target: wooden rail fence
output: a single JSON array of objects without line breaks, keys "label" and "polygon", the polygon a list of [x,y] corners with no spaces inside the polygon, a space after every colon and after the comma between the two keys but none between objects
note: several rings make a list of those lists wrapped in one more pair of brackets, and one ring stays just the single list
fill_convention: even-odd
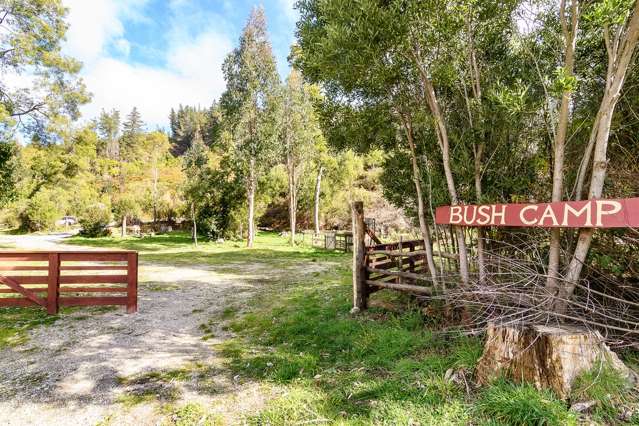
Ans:
[{"label": "wooden rail fence", "polygon": [[[425,247],[423,240],[414,240],[389,243],[379,243],[378,239],[370,234],[364,221],[363,202],[354,202],[353,207],[353,222],[355,228],[353,232],[353,291],[354,309],[361,310],[367,308],[368,296],[376,291],[384,288],[421,295],[430,295],[433,291],[432,283],[426,261]],[[452,259],[457,259],[457,255],[449,253],[434,251],[434,256]],[[369,235],[378,244],[366,246],[365,241],[365,235]]]},{"label": "wooden rail fence", "polygon": [[49,314],[56,314],[61,306],[126,305],[127,313],[137,312],[138,252],[130,251],[0,251],[0,307],[15,306],[43,306]]}]

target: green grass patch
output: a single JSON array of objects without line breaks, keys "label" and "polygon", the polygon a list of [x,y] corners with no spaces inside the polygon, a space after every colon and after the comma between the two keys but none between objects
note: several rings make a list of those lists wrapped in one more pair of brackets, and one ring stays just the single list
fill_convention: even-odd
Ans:
[{"label": "green grass patch", "polygon": [[50,325],[56,322],[61,316],[55,315],[48,315],[45,309],[38,307],[5,307],[0,309],[0,348],[5,347],[13,347],[25,343],[28,339],[28,332],[37,327],[44,325]]},{"label": "green grass patch", "polygon": [[515,384],[501,379],[494,382],[483,390],[474,405],[474,409],[479,416],[484,418],[487,423],[509,425],[546,425],[550,426],[577,425],[577,420],[575,414],[569,411],[565,403],[557,399],[551,391],[539,391],[529,384]]},{"label": "green grass patch", "polygon": [[166,415],[166,420],[161,424],[168,426],[220,426],[225,424],[222,418],[219,416],[209,414],[205,408],[201,404],[193,403],[189,403],[179,407],[174,407],[170,406],[163,409]]},{"label": "green grass patch", "polygon": [[129,377],[122,377],[118,378],[119,385],[125,388],[124,392],[118,397],[118,402],[126,406],[132,406],[153,401],[158,401],[163,403],[176,401],[181,397],[184,386],[201,393],[212,395],[219,391],[219,387],[213,379],[218,372],[214,367],[196,363],[183,366],[179,368],[162,370],[153,370]]},{"label": "green grass patch", "polygon": [[[601,361],[595,365],[592,369],[583,373],[577,377],[573,385],[571,396],[571,400],[576,401],[595,401],[596,403],[592,410],[592,416],[594,419],[604,423],[615,423],[618,419],[620,411],[625,407],[631,405],[636,407],[639,402],[639,398],[637,392],[627,378],[625,377],[607,361]],[[633,424],[639,424],[639,415],[635,414],[631,420]]]}]

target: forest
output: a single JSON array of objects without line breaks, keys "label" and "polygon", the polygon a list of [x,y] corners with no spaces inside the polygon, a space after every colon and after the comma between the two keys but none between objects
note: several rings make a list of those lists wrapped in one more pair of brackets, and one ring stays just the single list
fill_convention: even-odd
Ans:
[{"label": "forest", "polygon": [[[206,105],[175,105],[167,112],[167,128],[150,129],[141,110],[102,109],[98,117],[80,117],[80,109],[92,99],[80,75],[82,64],[63,53],[67,10],[59,0],[9,0],[0,5],[0,219],[5,229],[26,233],[67,230],[60,218],[77,217],[82,237],[100,244],[107,235],[128,245],[127,234],[154,236],[170,229],[187,232],[193,245],[230,241],[252,249],[261,233],[275,231],[294,249],[303,230],[318,235],[328,230],[355,230],[354,202],[363,202],[366,219],[373,218],[385,231],[387,264],[400,255],[399,269],[390,272],[398,284],[427,282],[428,295],[411,298],[427,316],[434,312],[452,329],[473,336],[488,336],[475,374],[478,384],[494,373],[515,379],[530,372],[537,387],[553,389],[562,400],[565,386],[554,382],[556,376],[574,382],[581,360],[554,358],[553,345],[574,345],[559,338],[577,326],[598,338],[585,362],[589,369],[598,359],[611,357],[611,366],[636,380],[611,349],[635,357],[639,338],[639,238],[636,228],[594,229],[590,218],[584,227],[534,227],[544,221],[537,216],[527,222],[533,227],[460,226],[467,205],[558,202],[594,200],[599,226],[603,207],[595,200],[639,197],[639,2],[635,0],[425,0],[297,0],[294,5],[298,15],[285,78],[279,74],[263,6],[254,7],[220,70],[226,83],[223,93]],[[421,277],[403,273],[402,241],[418,240]],[[447,205],[460,221],[447,226],[436,223],[435,209]],[[529,357],[503,368],[502,358],[531,349]],[[12,85],[15,76],[27,77],[29,88]],[[598,419],[610,424],[620,420],[609,412]],[[547,424],[541,421],[513,420],[509,424]],[[357,280],[358,259],[354,256],[353,277]],[[367,247],[367,261],[374,257],[374,248]],[[376,270],[364,264],[366,278]],[[371,295],[384,285],[367,290]]]}]

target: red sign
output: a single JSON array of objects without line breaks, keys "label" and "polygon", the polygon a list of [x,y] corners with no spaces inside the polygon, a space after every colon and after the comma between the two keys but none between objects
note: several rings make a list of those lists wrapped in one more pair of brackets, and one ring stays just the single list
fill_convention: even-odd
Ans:
[{"label": "red sign", "polygon": [[579,228],[600,228],[639,227],[639,198],[611,200],[590,200],[532,204],[461,205],[453,206],[444,206],[436,208],[436,223],[466,226],[500,226],[523,227],[538,227],[551,228],[556,227]]}]

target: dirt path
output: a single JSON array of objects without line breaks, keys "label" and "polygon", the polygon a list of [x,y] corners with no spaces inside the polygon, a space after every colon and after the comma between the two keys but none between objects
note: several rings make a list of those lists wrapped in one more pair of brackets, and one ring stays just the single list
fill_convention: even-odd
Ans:
[{"label": "dirt path", "polygon": [[[166,386],[144,389],[144,385],[159,386],[153,380],[123,383],[122,378],[138,377],[145,373],[163,371],[198,364],[207,366],[206,374],[194,375],[184,383],[169,384],[172,391],[179,391],[175,404],[200,401],[230,423],[236,423],[242,414],[258,410],[265,400],[258,383],[237,383],[222,366],[214,347],[230,337],[219,322],[210,323],[211,318],[221,318],[224,310],[230,307],[241,307],[242,301],[260,289],[260,281],[276,279],[272,269],[249,263],[244,270],[250,274],[233,275],[219,272],[209,265],[174,266],[140,262],[139,313],[126,315],[123,309],[105,311],[98,308],[84,308],[63,316],[54,325],[37,327],[27,343],[0,351],[0,423],[12,425],[90,425],[107,420],[112,424],[150,425],[158,423],[162,416],[156,404],[140,404],[125,409],[117,400],[126,392],[165,392]],[[35,248],[33,238],[22,240],[12,237],[19,248]],[[56,248],[58,241],[49,239],[46,248]],[[207,387],[199,386],[197,381],[206,381]]]}]

